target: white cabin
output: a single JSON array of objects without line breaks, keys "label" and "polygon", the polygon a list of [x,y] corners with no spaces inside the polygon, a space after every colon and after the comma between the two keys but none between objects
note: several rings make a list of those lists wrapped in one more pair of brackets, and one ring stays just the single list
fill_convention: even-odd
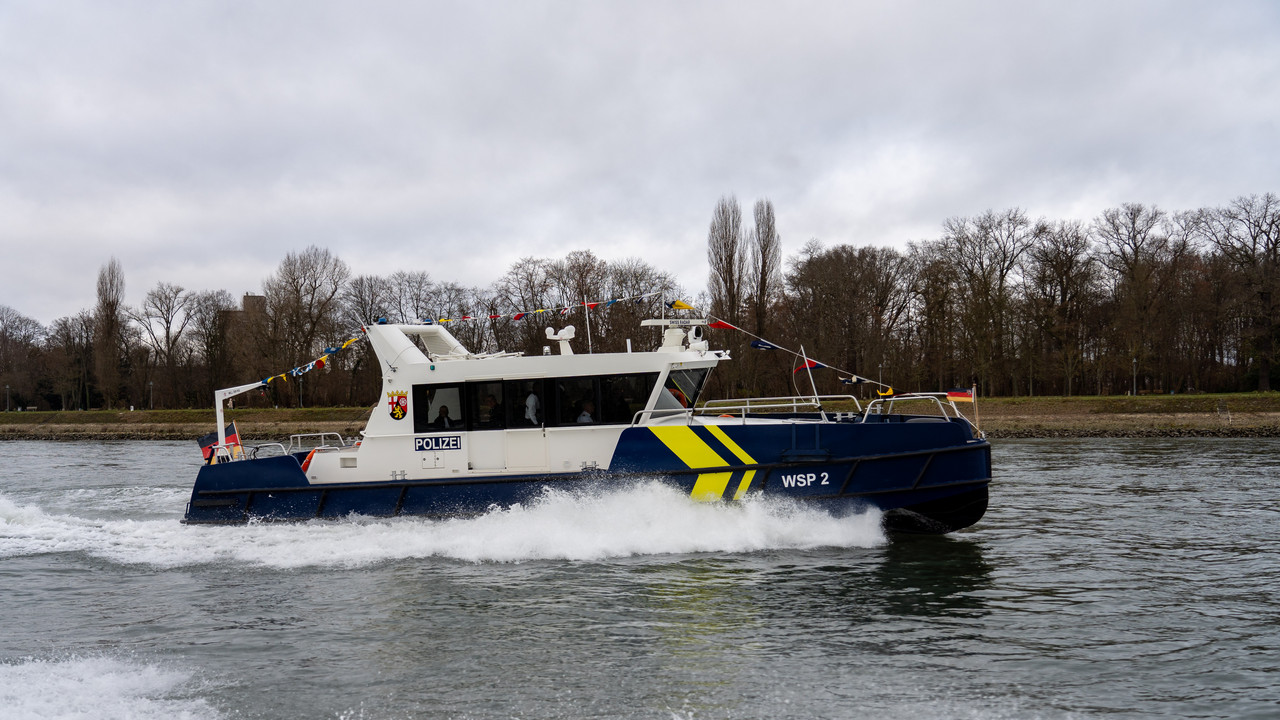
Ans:
[{"label": "white cabin", "polygon": [[[548,328],[548,339],[559,345],[559,355],[472,354],[442,325],[378,324],[364,328],[382,367],[383,383],[379,400],[357,447],[318,448],[305,467],[311,484],[421,480],[573,472],[609,468],[621,432],[632,425],[686,421],[710,370],[727,354],[710,350],[701,338],[701,321],[665,320],[644,323],[665,326],[662,346],[657,351],[575,355],[571,349],[572,326],[557,333]],[[410,339],[419,338],[425,351]]]}]

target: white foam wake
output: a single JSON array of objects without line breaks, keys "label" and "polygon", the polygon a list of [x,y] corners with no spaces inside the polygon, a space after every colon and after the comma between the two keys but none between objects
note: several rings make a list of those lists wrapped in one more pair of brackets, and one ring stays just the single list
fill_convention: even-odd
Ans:
[{"label": "white foam wake", "polygon": [[60,660],[30,659],[13,663],[0,663],[0,715],[6,718],[53,720],[174,720],[204,720],[218,715],[204,700],[181,696],[191,681],[191,674],[150,664],[107,658],[72,658]]},{"label": "white foam wake", "polygon": [[739,503],[696,503],[672,488],[653,482],[622,489],[599,492],[567,492],[550,490],[534,502],[465,519],[433,520],[420,519],[317,521],[298,524],[253,524],[246,526],[183,526],[175,520],[110,521],[47,513],[35,506],[19,506],[0,495],[0,558],[47,553],[79,552],[121,563],[170,567],[227,562],[285,568],[316,566],[357,566],[397,559],[439,557],[478,562],[514,562],[544,559],[595,560],[643,555],[871,546],[884,542],[878,512],[836,518],[823,511],[773,499],[756,499]]}]

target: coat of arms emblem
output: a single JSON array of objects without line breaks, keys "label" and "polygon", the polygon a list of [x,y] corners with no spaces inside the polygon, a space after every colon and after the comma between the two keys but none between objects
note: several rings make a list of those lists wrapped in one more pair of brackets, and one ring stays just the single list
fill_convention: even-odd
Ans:
[{"label": "coat of arms emblem", "polygon": [[387,392],[389,410],[390,414],[393,419],[398,420],[402,419],[406,416],[408,407],[407,392],[403,391]]}]

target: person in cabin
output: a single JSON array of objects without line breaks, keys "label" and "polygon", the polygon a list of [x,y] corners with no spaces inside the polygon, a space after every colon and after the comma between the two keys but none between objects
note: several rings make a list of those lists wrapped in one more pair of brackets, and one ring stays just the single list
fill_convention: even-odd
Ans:
[{"label": "person in cabin", "polygon": [[525,402],[525,418],[529,421],[531,425],[539,425],[538,415],[540,408],[540,401],[536,393],[531,392],[528,396]]},{"label": "person in cabin", "polygon": [[487,416],[484,418],[484,422],[491,426],[500,426],[503,421],[503,414],[501,405],[493,394],[489,394],[485,400]]},{"label": "person in cabin", "polygon": [[449,409],[447,405],[442,405],[439,409],[437,417],[433,423],[433,427],[439,429],[449,429],[455,427],[457,422],[449,417]]},{"label": "person in cabin", "polygon": [[582,410],[577,419],[577,423],[591,423],[595,422],[594,416],[595,408],[594,402],[591,400],[586,400],[581,403]]}]

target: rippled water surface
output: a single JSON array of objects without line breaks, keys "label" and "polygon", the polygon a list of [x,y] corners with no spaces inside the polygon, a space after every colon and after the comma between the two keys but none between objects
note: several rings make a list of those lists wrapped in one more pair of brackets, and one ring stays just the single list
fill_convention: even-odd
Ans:
[{"label": "rippled water surface", "polygon": [[200,458],[193,443],[0,443],[0,716],[7,718],[1087,718],[1280,718],[1280,441],[1208,440],[998,441],[991,510],[979,526],[942,538],[884,538],[874,515],[838,518],[782,504],[698,505],[654,483],[600,495],[551,494],[531,506],[455,521],[382,520],[190,528],[178,523]]}]

